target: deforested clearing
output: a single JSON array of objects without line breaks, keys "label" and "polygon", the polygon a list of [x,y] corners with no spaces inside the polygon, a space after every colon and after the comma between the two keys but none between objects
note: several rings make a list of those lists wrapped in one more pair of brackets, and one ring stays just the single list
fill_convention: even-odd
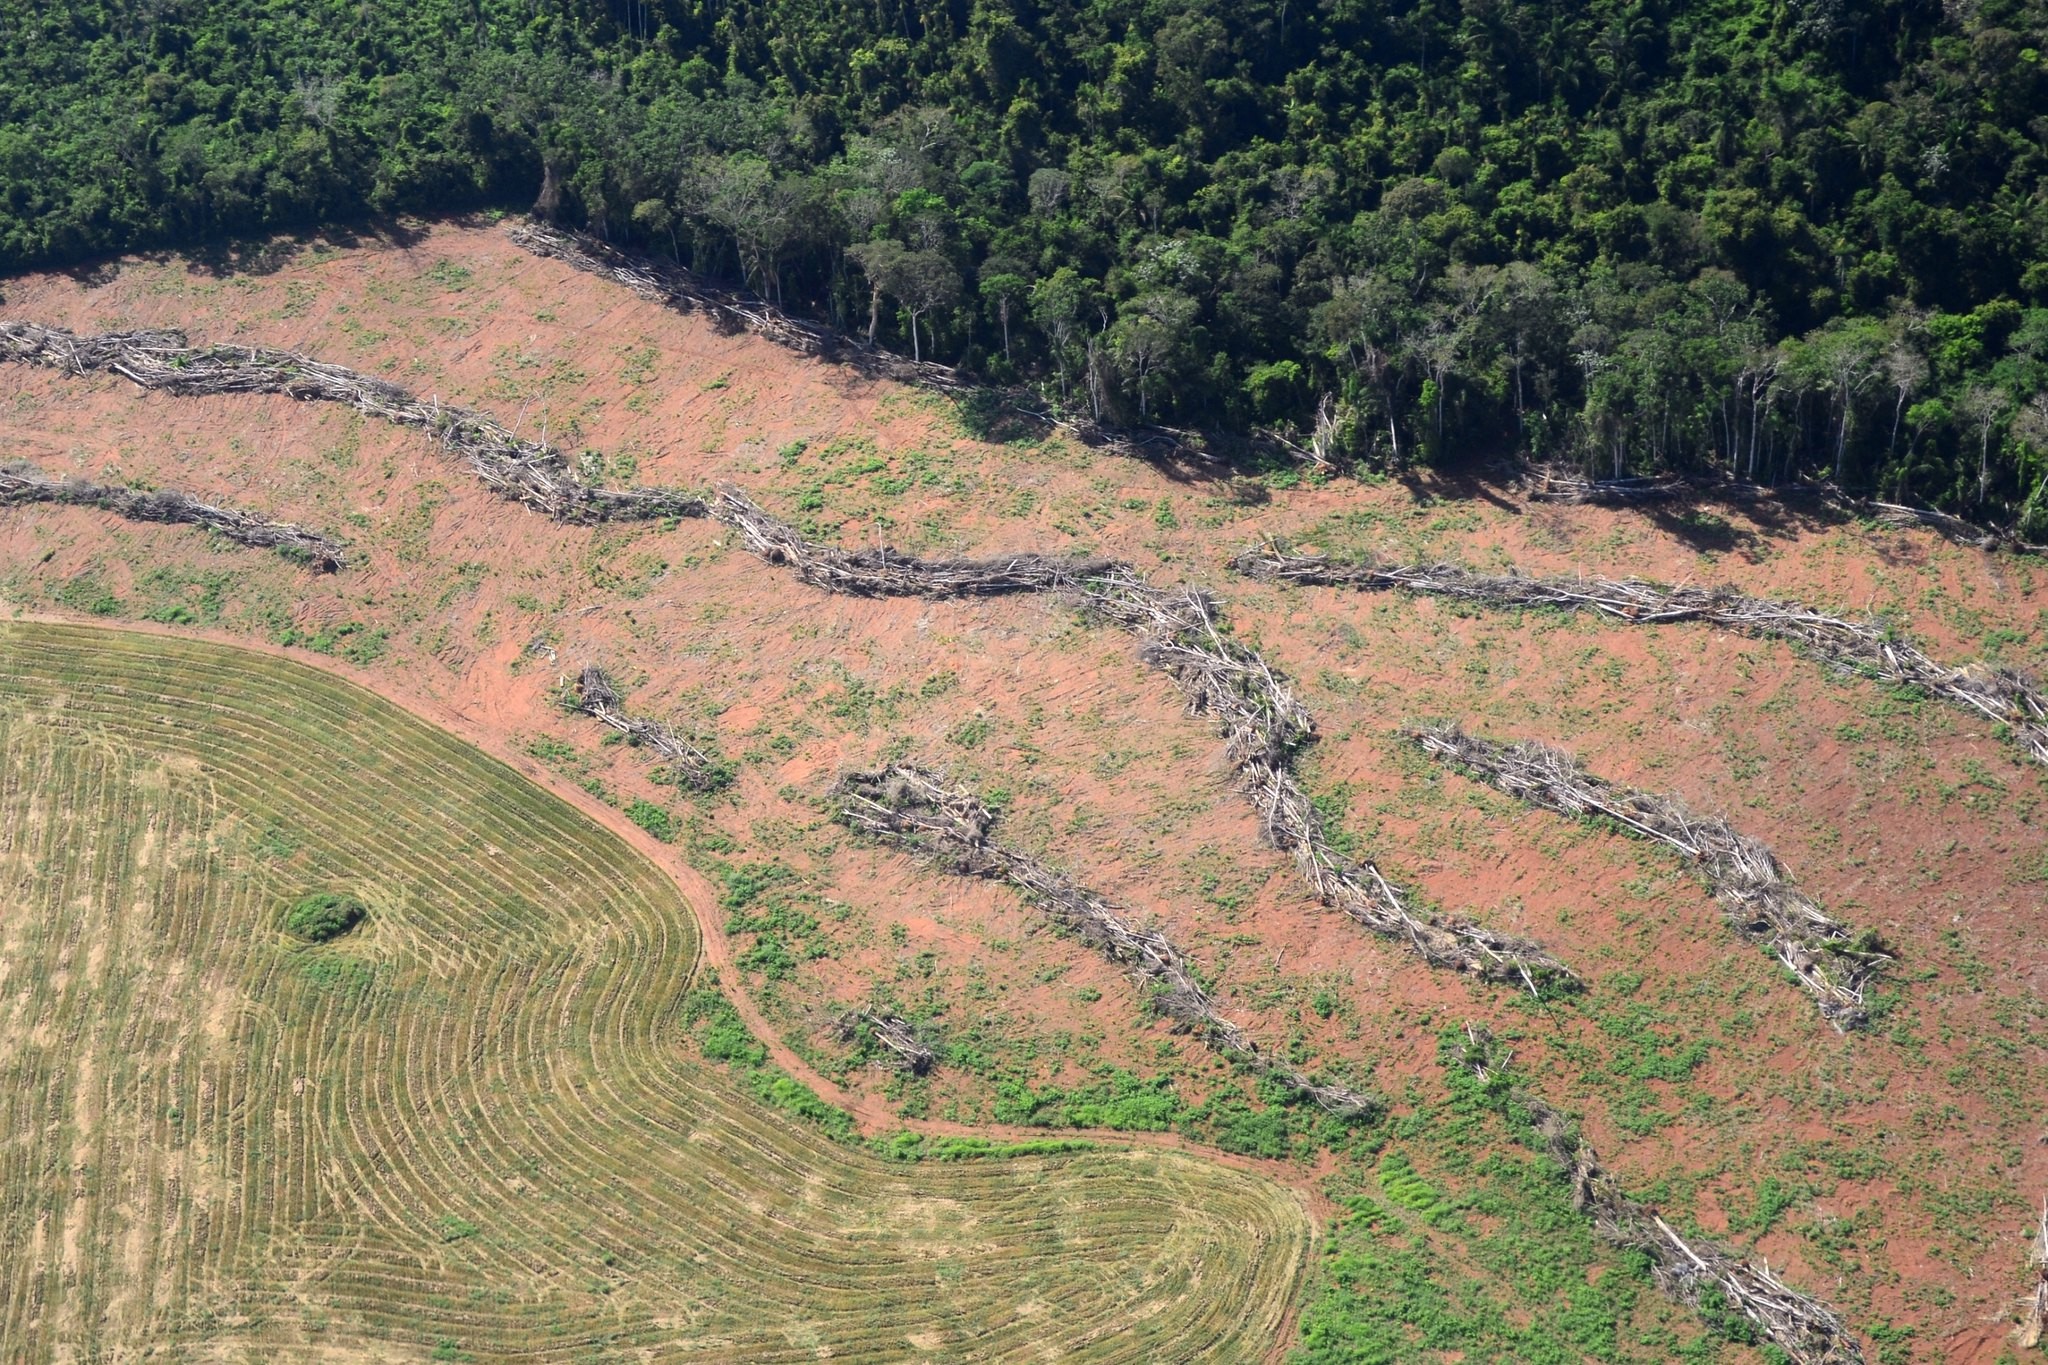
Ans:
[{"label": "deforested clearing", "polygon": [[[698,1053],[684,1000],[704,984],[689,908],[655,866],[510,770],[361,690],[300,665],[229,648],[93,629],[0,625],[0,883],[8,887],[0,968],[0,1337],[9,1359],[328,1354],[547,1360],[625,1354],[725,1360],[892,1359],[968,1352],[985,1359],[1148,1360],[1261,1355],[1286,1313],[1312,1237],[1301,1200],[1272,1182],[1173,1152],[1099,1152],[892,1165],[769,1109]],[[285,909],[309,886],[348,886],[369,912],[349,934],[312,944],[284,932]],[[1060,1305],[1042,1320],[1017,1311],[1034,1299]]]},{"label": "deforested clearing", "polygon": [[[649,854],[687,890],[724,989],[813,1086],[835,1085],[866,1133],[1122,1130],[1273,1169],[1315,1198],[1332,1254],[1278,1295],[1299,1310],[1252,1355],[1758,1361],[1741,1328],[1666,1303],[1637,1261],[1596,1241],[1537,1135],[1463,1091],[1457,1055],[1468,1021],[1512,1053],[1514,1083],[1573,1121],[1616,1185],[1695,1245],[1749,1258],[1840,1315],[1872,1360],[1994,1359],[2034,1275],[2027,1260],[2048,1171],[2041,771],[1987,720],[1768,641],[1699,625],[1654,631],[1580,614],[1247,581],[1229,559],[1272,539],[1335,559],[1457,564],[1471,573],[1709,585],[1894,624],[1943,662],[2041,671],[2048,656],[2048,572],[2039,561],[1761,499],[1632,509],[1528,504],[1510,481],[1433,474],[1331,479],[1285,466],[1210,478],[999,426],[945,399],[800,356],[520,250],[498,224],[408,224],[389,239],[253,242],[230,265],[166,256],[8,281],[3,314],[80,333],[177,327],[199,344],[290,349],[486,415],[608,485],[730,486],[814,544],[943,560],[1000,555],[1119,561],[1161,589],[1204,589],[1228,638],[1277,669],[1316,726],[1290,758],[1334,851],[1381,869],[1424,911],[1539,943],[1584,982],[1571,997],[1446,972],[1318,905],[1289,852],[1271,845],[1216,732],[1124,631],[1043,594],[942,601],[837,595],[758,555],[718,521],[566,526],[504,500],[428,438],[329,403],[142,392],[119,378],[0,365],[0,442],[49,477],[179,492],[344,538],[346,569],[327,576],[192,530],[47,503],[0,511],[0,602],[15,611],[264,643],[342,668],[667,838]],[[349,1342],[343,1313],[299,1304],[360,1267],[498,1324],[500,1337],[425,1326],[408,1343],[490,1359],[539,1351],[532,1305],[575,1300],[559,1339],[591,1343],[601,1312],[632,1330],[692,1332],[671,1227],[608,1223],[604,1251],[560,1260],[552,1234],[506,1250],[465,1203],[450,1241],[394,1242],[338,1215],[315,1268],[280,1233],[221,1232],[259,1200],[213,1187],[149,1244],[208,1267],[164,1275],[219,1290],[208,1323],[264,1316],[266,1341]],[[1389,1102],[1385,1121],[1332,1130],[1149,1013],[1125,970],[1056,932],[1019,895],[850,838],[825,795],[839,778],[911,762],[1000,807],[1003,839],[1183,949],[1247,1033]],[[1766,844],[1816,904],[1891,952],[1860,1032],[1838,1035],[1776,959],[1730,932],[1708,881],[1662,847],[1506,797],[1419,755],[1408,734],[1443,722],[1556,747],[1617,786],[1665,795]],[[466,1157],[511,1123],[630,1125],[648,1103],[634,1076],[575,1070],[622,1036],[560,1009],[467,1023],[436,986],[420,1019],[466,1059],[505,1044],[562,1079],[548,1100],[405,1084],[386,1099],[434,1107],[413,1145]],[[242,909],[273,951],[383,964],[396,936],[478,973],[526,971],[527,943],[411,930],[387,908],[390,880],[305,874]],[[363,1203],[347,1165],[287,1175],[289,1101],[247,1108],[264,1132],[221,1166],[248,1181],[310,1181],[356,1220],[410,1207]],[[666,727],[732,771],[713,791],[680,760],[575,710],[577,677],[593,666],[615,687],[617,715]],[[38,1136],[44,1174],[24,1234],[59,1302],[72,1153]],[[967,1167],[875,1165],[795,1124],[805,1171],[932,1192]],[[912,1024],[937,1059],[916,1075],[845,1039],[836,1022],[860,1010]],[[314,890],[362,898],[360,926],[303,951],[281,929],[284,907]],[[787,1351],[946,1356],[934,1346],[787,1321]],[[620,1187],[652,1200],[683,1140],[632,1129]],[[510,1207],[591,1202],[607,1181],[542,1161]],[[273,1029],[268,1012],[189,990],[197,960],[172,996],[221,1028]],[[1040,1325],[1065,1318],[1066,1280],[982,1294]],[[943,1208],[898,1202],[878,1221],[972,1249]],[[924,1279],[944,1305],[978,1282],[972,1254],[941,1251]],[[30,1044],[42,1013],[6,987],[0,1058]],[[197,1152],[149,1091],[150,1151]],[[331,1004],[313,1048],[371,1047]],[[216,1239],[274,1277],[236,1289]],[[496,838],[442,860],[487,867],[518,850]],[[4,961],[17,956],[24,893],[6,891]],[[198,1085],[197,1042],[151,1084]],[[96,937],[79,926],[55,973],[82,971]],[[103,860],[91,874],[129,907],[135,880]],[[1175,1321],[1141,1297],[1103,1322]],[[833,1251],[833,1266],[889,1264],[864,1243]],[[694,952],[680,910],[663,956]],[[271,1085],[260,1049],[235,1083]],[[47,800],[19,828],[53,838]],[[614,921],[570,898],[590,935]],[[392,1123],[385,1099],[349,1122]],[[405,1077],[431,1060],[408,1040]],[[411,1153],[375,1139],[396,1172]]]}]

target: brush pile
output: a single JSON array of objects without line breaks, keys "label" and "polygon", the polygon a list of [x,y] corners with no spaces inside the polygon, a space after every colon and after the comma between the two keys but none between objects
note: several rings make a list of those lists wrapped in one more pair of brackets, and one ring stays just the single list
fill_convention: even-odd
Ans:
[{"label": "brush pile", "polygon": [[717,759],[666,724],[626,713],[616,689],[606,674],[596,666],[585,667],[578,680],[578,709],[626,737],[629,743],[645,747],[665,760],[678,785],[702,791],[712,790],[724,784],[727,769]]},{"label": "brush pile", "polygon": [[1537,743],[1501,743],[1468,735],[1453,724],[1416,731],[1414,739],[1424,751],[1528,803],[1574,817],[1602,816],[1640,837],[1664,843],[1700,865],[1729,922],[1746,937],[1768,949],[1816,999],[1822,1015],[1841,1032],[1867,1023],[1863,994],[1873,975],[1890,957],[1830,917],[1792,883],[1765,844],[1736,832],[1724,818],[1699,816],[1675,798],[1617,786],[1585,772],[1569,754]]},{"label": "brush pile", "polygon": [[858,1040],[864,1035],[887,1052],[890,1059],[884,1066],[918,1076],[927,1075],[937,1061],[934,1051],[920,1039],[914,1026],[899,1016],[879,1014],[868,1009],[857,1009],[841,1015],[834,1022],[841,1041],[850,1043]]},{"label": "brush pile", "polygon": [[979,559],[921,559],[884,548],[852,552],[806,540],[796,529],[765,512],[737,490],[727,487],[707,505],[710,516],[737,531],[746,547],[766,562],[791,567],[803,581],[832,592],[858,596],[943,598],[1070,590],[1088,578],[1117,568],[1112,561],[1096,558],[1063,558],[1023,553]]},{"label": "brush pile", "polygon": [[1489,930],[1463,919],[1416,911],[1373,863],[1348,860],[1329,844],[1320,813],[1291,771],[1296,751],[1314,736],[1314,721],[1283,678],[1259,654],[1223,634],[1211,599],[1195,588],[1159,589],[1121,567],[1088,584],[1080,598],[1088,610],[1141,636],[1140,658],[1166,672],[1185,695],[1191,713],[1209,716],[1223,733],[1239,787],[1259,812],[1264,837],[1275,847],[1291,854],[1319,900],[1375,933],[1408,946],[1432,966],[1457,970],[1489,980],[1519,983],[1539,998],[1544,987],[1575,989],[1577,977],[1535,943]]},{"label": "brush pile", "polygon": [[[1655,1211],[1627,1196],[1568,1118],[1542,1100],[1517,1087],[1509,1091],[1512,1102],[1523,1110],[1548,1153],[1571,1182],[1574,1207],[1590,1217],[1598,1234],[1614,1246],[1642,1251],[1650,1257],[1655,1282],[1672,1299],[1696,1308],[1711,1290],[1755,1325],[1760,1335],[1799,1365],[1861,1365],[1865,1356],[1839,1315],[1825,1305],[1783,1284],[1760,1258],[1753,1262],[1703,1239],[1685,1239]],[[1504,1080],[1508,1060],[1484,1029],[1469,1026],[1465,1064],[1485,1085]]]},{"label": "brush pile", "polygon": [[134,331],[79,337],[63,330],[17,321],[0,321],[0,358],[81,374],[96,371],[118,374],[143,388],[182,396],[281,394],[303,400],[337,402],[379,419],[421,430],[458,457],[492,490],[562,521],[573,523],[704,515],[703,500],[677,490],[657,488],[601,489],[577,480],[567,459],[553,445],[521,439],[484,414],[423,400],[392,383],[287,351],[220,345],[193,348],[179,331]]},{"label": "brush pile", "polygon": [[1796,602],[1743,596],[1729,588],[1673,587],[1643,580],[1547,579],[1517,575],[1482,575],[1448,564],[1406,566],[1337,561],[1270,547],[1241,553],[1233,563],[1238,572],[1270,582],[1398,590],[1508,608],[1546,607],[1595,611],[1613,619],[1639,625],[1700,621],[1752,637],[1784,641],[1837,668],[1917,690],[2008,727],[2016,744],[2034,761],[2048,765],[2048,698],[2034,680],[2017,671],[1978,663],[1955,669],[1934,660],[1916,644],[1877,621],[1840,619]]},{"label": "brush pile", "polygon": [[75,480],[54,480],[23,466],[0,467],[0,507],[38,502],[99,508],[131,520],[156,523],[197,525],[246,546],[278,550],[323,572],[339,571],[346,564],[341,546],[332,539],[289,523],[272,521],[252,513],[205,503],[171,490],[142,490]]},{"label": "brush pile", "polygon": [[1383,1107],[1376,1098],[1341,1086],[1317,1083],[1277,1055],[1264,1050],[1239,1027],[1220,1014],[1183,954],[1156,931],[1132,928],[1114,908],[1026,854],[989,840],[996,816],[969,792],[947,786],[934,773],[899,763],[876,772],[848,774],[833,790],[841,802],[840,819],[857,832],[919,852],[955,873],[1005,882],[1018,889],[1052,920],[1127,969],[1147,988],[1149,1005],[1161,1015],[1201,1036],[1218,1053],[1286,1086],[1335,1116],[1353,1118],[1375,1113]]}]

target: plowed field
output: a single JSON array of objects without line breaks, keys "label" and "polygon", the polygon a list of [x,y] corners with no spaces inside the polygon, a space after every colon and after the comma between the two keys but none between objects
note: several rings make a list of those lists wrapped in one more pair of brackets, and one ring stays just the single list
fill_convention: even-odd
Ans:
[{"label": "plowed field", "polygon": [[[891,1164],[765,1110],[699,1057],[680,1010],[700,960],[690,909],[663,873],[578,813],[486,756],[349,684],[287,661],[218,646],[88,628],[0,627],[0,1340],[10,1361],[130,1357],[148,1346],[198,1357],[840,1359],[1167,1359],[1259,1357],[1269,1350],[1296,1290],[1311,1232],[1299,1197],[1265,1180],[1172,1153],[1097,1152],[1004,1160]],[[361,926],[329,943],[304,944],[283,931],[285,907],[312,890],[341,890],[369,907]]]}]

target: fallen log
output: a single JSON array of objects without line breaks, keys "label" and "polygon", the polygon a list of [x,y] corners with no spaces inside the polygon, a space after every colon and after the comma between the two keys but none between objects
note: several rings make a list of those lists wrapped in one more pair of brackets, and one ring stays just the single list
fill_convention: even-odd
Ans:
[{"label": "fallen log", "polygon": [[855,831],[920,853],[957,874],[997,880],[1015,887],[1052,920],[1127,969],[1146,987],[1150,1008],[1201,1037],[1216,1052],[1276,1081],[1334,1115],[1353,1119],[1377,1113],[1385,1107],[1377,1098],[1339,1085],[1317,1082],[1277,1054],[1265,1050],[1241,1028],[1222,1015],[1185,956],[1157,931],[1134,928],[1115,908],[1028,855],[990,840],[996,816],[970,792],[948,786],[934,774],[905,763],[877,771],[849,773],[832,791],[840,800],[839,819]]},{"label": "fallen log", "polygon": [[1548,607],[1589,611],[1636,626],[1697,620],[1755,638],[1782,640],[1835,667],[1919,691],[2008,727],[2015,743],[2033,761],[2048,765],[2048,697],[2035,680],[2016,670],[1978,663],[1954,669],[1932,658],[1917,644],[1879,621],[1842,619],[1794,601],[1747,597],[1729,588],[1674,587],[1637,579],[1614,581],[1477,574],[1454,565],[1383,565],[1296,554],[1271,546],[1241,553],[1232,563],[1237,572],[1265,581],[1403,591],[1508,608]]},{"label": "fallen log", "polygon": [[2048,547],[2028,542],[2011,529],[1982,525],[1937,509],[1908,506],[1852,495],[1832,483],[1798,483],[1770,486],[1726,480],[1697,479],[1675,474],[1599,479],[1555,466],[1539,466],[1528,471],[1522,485],[1531,501],[1578,505],[1641,506],[1658,502],[1703,499],[1737,501],[1806,499],[1819,502],[1844,516],[1859,517],[1893,529],[1928,529],[1957,544],[1985,550],[2001,549],[2026,553],[2042,553]]},{"label": "fallen log", "polygon": [[1525,491],[1532,501],[1582,505],[1586,504],[1636,506],[1684,497],[1690,490],[1689,483],[1675,475],[1594,479],[1575,471],[1553,466],[1543,466],[1532,470],[1524,482]]},{"label": "fallen log", "polygon": [[324,572],[336,572],[346,565],[342,545],[328,537],[287,522],[274,521],[249,511],[206,503],[172,490],[143,490],[78,480],[52,479],[32,469],[15,466],[0,469],[0,506],[18,506],[36,502],[98,508],[135,521],[199,526],[232,541],[256,548],[274,549]]},{"label": "fallen log", "polygon": [[1765,844],[1735,831],[1723,817],[1697,815],[1674,797],[1620,787],[1585,772],[1569,754],[1535,743],[1504,744],[1466,734],[1453,724],[1420,729],[1412,736],[1422,750],[1527,803],[1574,817],[1603,816],[1636,836],[1664,843],[1700,865],[1730,924],[1745,937],[1769,950],[1815,998],[1823,1017],[1843,1032],[1866,1024],[1865,990],[1877,970],[1892,959],[1867,935],[1857,935],[1830,917],[1793,884]]}]

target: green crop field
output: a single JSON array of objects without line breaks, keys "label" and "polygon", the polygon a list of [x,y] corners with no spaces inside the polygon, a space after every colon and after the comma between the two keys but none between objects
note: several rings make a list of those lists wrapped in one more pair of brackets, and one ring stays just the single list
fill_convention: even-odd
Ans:
[{"label": "green crop field", "polygon": [[[1303,1271],[1312,1233],[1299,1198],[1261,1179],[1173,1153],[1092,1152],[1001,1160],[889,1162],[762,1107],[699,1053],[681,1009],[700,960],[690,910],[658,867],[509,769],[353,686],[284,660],[215,646],[94,629],[13,624],[0,627],[0,1336],[9,1361],[158,1358],[589,1359],[1255,1359],[1270,1350]],[[324,943],[287,932],[290,908],[321,891],[360,901],[365,918]]]}]

